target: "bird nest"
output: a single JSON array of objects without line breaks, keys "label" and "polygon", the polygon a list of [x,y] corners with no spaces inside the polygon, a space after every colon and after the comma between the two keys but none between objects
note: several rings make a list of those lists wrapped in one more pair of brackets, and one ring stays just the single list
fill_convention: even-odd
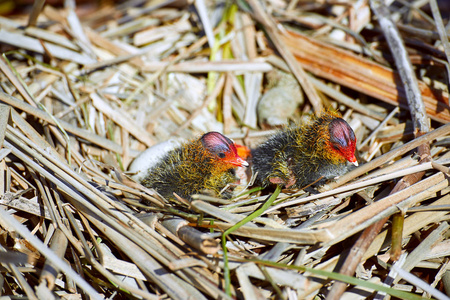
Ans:
[{"label": "bird nest", "polygon": [[[1,10],[14,9],[0,19],[1,68],[0,115],[0,166],[1,294],[12,298],[47,299],[57,298],[174,299],[320,299],[350,299],[394,297],[406,299],[429,297],[444,299],[450,290],[448,213],[450,206],[448,179],[450,120],[448,89],[450,47],[443,22],[448,22],[449,8],[445,1],[395,2],[388,9],[376,1],[333,2],[307,1],[187,2],[186,1],[149,1],[97,2],[65,2],[65,6],[35,1],[32,7],[21,1],[10,1]],[[229,200],[199,195],[192,201],[164,199],[128,177],[127,168],[140,151],[173,137],[191,139],[209,131],[220,131],[238,143],[252,148],[272,134],[278,127],[321,112],[325,109],[339,110],[356,134],[360,167],[319,187],[300,190],[261,190],[248,185],[239,185],[237,196]]]}]

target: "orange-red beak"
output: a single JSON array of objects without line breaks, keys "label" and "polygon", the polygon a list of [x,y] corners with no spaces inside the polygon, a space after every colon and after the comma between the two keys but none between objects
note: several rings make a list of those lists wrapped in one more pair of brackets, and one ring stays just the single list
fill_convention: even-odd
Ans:
[{"label": "orange-red beak", "polygon": [[234,144],[236,148],[237,153],[237,157],[235,157],[235,161],[230,161],[230,163],[237,166],[241,166],[248,167],[249,165],[246,160],[249,156],[251,156],[251,149],[243,145],[238,144]]},{"label": "orange-red beak", "polygon": [[354,154],[353,154],[349,157],[347,157],[347,160],[353,164],[357,167],[359,165],[357,160]]},{"label": "orange-red beak", "polygon": [[229,160],[227,160],[227,162],[233,165],[241,167],[241,166],[246,167],[250,166],[249,165],[246,161],[239,156],[237,156]]}]

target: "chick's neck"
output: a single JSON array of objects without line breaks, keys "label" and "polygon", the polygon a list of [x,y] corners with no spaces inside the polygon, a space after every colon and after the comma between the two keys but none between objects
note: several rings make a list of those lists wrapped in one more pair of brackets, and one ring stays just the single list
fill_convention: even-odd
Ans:
[{"label": "chick's neck", "polygon": [[298,139],[296,143],[304,148],[304,155],[310,156],[313,159],[321,159],[326,160],[334,164],[344,163],[346,160],[339,151],[334,148],[331,141],[329,126],[332,121],[340,116],[330,113],[322,115],[310,124],[300,128],[301,134],[297,134]]},{"label": "chick's neck", "polygon": [[212,153],[202,145],[201,141],[196,140],[185,149],[185,153],[189,153],[187,156],[191,157],[190,166],[190,174],[189,181],[196,184],[196,188],[188,192],[193,193],[200,193],[206,190],[214,191],[218,195],[226,185],[233,182],[235,176],[228,171],[236,167],[223,159]]}]

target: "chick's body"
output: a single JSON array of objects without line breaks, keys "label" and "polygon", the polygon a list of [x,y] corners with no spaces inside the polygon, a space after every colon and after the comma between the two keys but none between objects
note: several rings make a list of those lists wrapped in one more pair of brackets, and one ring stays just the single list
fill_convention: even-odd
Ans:
[{"label": "chick's body", "polygon": [[348,124],[335,113],[328,112],[323,114],[311,123],[305,125],[285,128],[267,140],[252,152],[253,160],[253,171],[258,173],[255,183],[266,187],[271,183],[280,185],[290,188],[301,188],[322,179],[328,179],[342,175],[347,171],[347,161],[358,164],[354,155],[356,140],[353,131]]},{"label": "chick's body", "polygon": [[[229,184],[237,181],[233,169],[238,166],[247,166],[246,162],[238,156],[234,143],[229,139],[217,132],[209,132],[197,140],[186,143],[175,149],[170,151],[154,166],[149,171],[142,181],[143,185],[154,189],[163,196],[167,198],[174,198],[173,193],[189,200],[191,195],[201,193],[207,190],[214,193],[215,195],[219,195],[220,191]],[[226,193],[225,197],[231,195]]]}]

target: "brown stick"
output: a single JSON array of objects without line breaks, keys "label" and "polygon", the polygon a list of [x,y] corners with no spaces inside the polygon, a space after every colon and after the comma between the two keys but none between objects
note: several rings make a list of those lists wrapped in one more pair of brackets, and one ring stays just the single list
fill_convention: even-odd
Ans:
[{"label": "brown stick", "polygon": [[[350,52],[319,41],[296,32],[288,31],[288,34],[283,36],[285,44],[305,70],[317,76],[339,84],[360,92],[395,106],[399,106],[404,109],[408,109],[405,88],[396,84],[401,81],[399,74],[395,71],[363,57],[358,56]],[[430,118],[443,124],[450,122],[450,109],[448,105],[448,96],[444,93],[426,85],[424,82],[419,81],[419,87],[426,109],[426,113]]]}]

